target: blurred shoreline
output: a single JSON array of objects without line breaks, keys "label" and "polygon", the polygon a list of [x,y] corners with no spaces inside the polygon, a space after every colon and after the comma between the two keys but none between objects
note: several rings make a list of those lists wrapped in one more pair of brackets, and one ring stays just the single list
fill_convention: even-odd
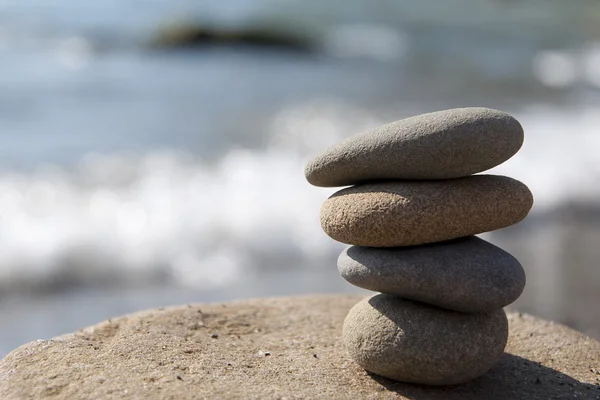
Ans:
[{"label": "blurred shoreline", "polygon": [[28,340],[47,338],[138,309],[194,301],[213,301],[300,293],[353,291],[337,274],[335,263],[342,246],[323,235],[318,222],[319,205],[333,190],[310,187],[301,174],[307,157],[335,142],[373,126],[424,112],[467,106],[499,108],[516,116],[525,127],[526,141],[520,154],[489,173],[511,175],[531,187],[537,201],[528,219],[516,227],[483,236],[517,256],[528,274],[528,286],[515,308],[564,323],[600,339],[598,244],[600,236],[600,161],[596,152],[600,145],[600,7],[593,1],[456,2],[447,4],[408,1],[380,4],[356,0],[330,3],[298,2],[248,1],[216,2],[143,2],[128,0],[85,3],[63,0],[44,5],[10,0],[0,3],[0,315],[0,356]]}]

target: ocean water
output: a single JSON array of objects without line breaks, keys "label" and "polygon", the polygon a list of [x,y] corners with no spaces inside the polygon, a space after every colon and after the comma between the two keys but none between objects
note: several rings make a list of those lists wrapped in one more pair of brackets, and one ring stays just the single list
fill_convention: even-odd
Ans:
[{"label": "ocean water", "polygon": [[[432,2],[396,2],[375,7],[370,2],[304,2],[236,1],[228,3],[179,1],[4,1],[0,4],[0,356],[29,340],[55,336],[127,312],[179,303],[319,292],[357,291],[336,275],[335,261],[343,246],[322,234],[318,219],[320,204],[335,190],[311,187],[302,176],[306,159],[329,145],[365,129],[418,113],[463,106],[487,106],[511,112],[524,126],[527,140],[519,155],[489,172],[510,175],[528,184],[536,199],[528,222],[484,237],[518,256],[528,273],[528,288],[514,307],[566,323],[600,338],[600,314],[594,305],[600,300],[600,270],[597,265],[600,224],[598,200],[600,193],[600,40],[594,23],[600,15],[592,1],[566,7],[563,2],[528,1],[519,3],[456,1],[442,10]],[[302,36],[311,44],[309,52],[292,52],[232,45],[180,50],[156,50],[147,45],[159,29],[177,19],[223,29],[261,26]]]}]

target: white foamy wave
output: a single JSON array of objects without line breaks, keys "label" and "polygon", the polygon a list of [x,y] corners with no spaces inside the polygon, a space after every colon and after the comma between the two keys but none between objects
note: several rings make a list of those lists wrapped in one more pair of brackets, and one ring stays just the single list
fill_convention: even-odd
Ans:
[{"label": "white foamy wave", "polygon": [[597,89],[600,88],[600,43],[594,41],[582,44],[579,48],[558,50],[543,50],[537,53],[532,62],[533,75],[543,84],[550,87],[559,88],[564,88],[576,86],[593,88]]},{"label": "white foamy wave", "polygon": [[[310,187],[304,179],[303,168],[308,156],[349,135],[386,122],[363,111],[324,102],[316,102],[286,110],[273,119],[271,140],[264,149],[232,149],[217,164],[209,165],[184,152],[165,150],[146,153],[87,154],[73,170],[47,165],[32,173],[2,172],[0,178],[0,290],[5,291],[23,286],[37,287],[61,282],[84,283],[169,279],[198,288],[211,288],[229,284],[270,268],[319,267],[323,260],[331,260],[343,247],[323,235],[318,220],[320,205],[333,190]],[[526,145],[516,157],[490,172],[512,176],[528,184],[536,196],[535,212],[574,199],[598,199],[600,164],[598,156],[600,116],[591,108],[557,110],[541,107],[515,113],[526,129]]]},{"label": "white foamy wave", "polygon": [[[321,114],[312,116],[320,106],[315,104],[307,109],[283,114],[274,120],[273,129],[281,131],[264,150],[233,149],[215,165],[208,165],[186,153],[166,150],[144,153],[87,154],[73,170],[67,170],[54,166],[41,166],[33,173],[4,172],[0,174],[0,267],[0,288],[3,292],[18,285],[39,286],[62,282],[87,283],[169,278],[199,288],[214,287],[230,283],[260,269],[292,267],[296,265],[316,265],[319,259],[339,251],[340,246],[331,243],[320,230],[318,219],[320,204],[327,195],[323,189],[310,188],[304,179],[303,170],[306,153],[339,140],[335,130],[342,126],[331,119],[327,123]],[[326,126],[331,127],[329,138],[320,136]],[[293,121],[307,120],[311,121],[290,127]]]},{"label": "white foamy wave", "polygon": [[7,173],[0,175],[0,231],[3,239],[0,243],[0,280],[6,288],[15,282],[37,285],[62,279],[93,282],[119,275],[123,279],[137,280],[160,275],[163,270],[183,283],[199,287],[212,287],[232,282],[257,268],[263,268],[276,261],[290,263],[280,268],[288,268],[293,264],[317,259],[331,248],[328,241],[322,240],[318,222],[318,212],[321,198],[304,183],[300,156],[269,149],[263,152],[233,150],[215,166],[207,166],[182,153],[166,151],[142,155],[129,154],[87,155],[76,171],[64,171],[52,166],[30,175]]}]

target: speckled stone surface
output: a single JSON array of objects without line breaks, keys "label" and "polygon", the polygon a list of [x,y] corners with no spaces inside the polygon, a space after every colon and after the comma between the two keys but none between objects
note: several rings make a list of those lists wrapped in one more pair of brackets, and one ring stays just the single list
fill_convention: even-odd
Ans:
[{"label": "speckled stone surface", "polygon": [[343,341],[349,353],[355,362],[368,371],[387,378],[405,382],[434,385],[447,385],[463,383],[473,379],[488,371],[499,359],[503,352],[508,338],[508,323],[504,311],[500,309],[490,313],[466,314],[447,310],[385,294],[377,294],[360,302],[352,308],[345,320],[343,328]]},{"label": "speckled stone surface", "polygon": [[346,186],[374,180],[389,179],[444,179],[462,177],[481,172],[501,164],[515,154],[523,144],[523,129],[517,120],[503,112],[485,108],[460,108],[419,115],[378,127],[350,138],[326,150],[308,163],[305,169],[306,178],[312,184],[318,186]]},{"label": "speckled stone surface", "polygon": [[481,312],[489,312],[503,308],[517,299],[523,291],[526,280],[525,273],[519,262],[512,255],[482,239],[473,236],[434,244],[399,248],[378,248],[353,246],[344,250],[339,257],[337,266],[340,273],[349,283],[362,288],[398,296],[453,310],[470,313]]},{"label": "speckled stone surface", "polygon": [[331,238],[344,243],[361,246],[384,247],[406,246],[437,242],[500,229],[517,223],[526,217],[533,204],[532,194],[525,185],[518,181],[507,177],[490,175],[478,175],[464,178],[440,181],[393,181],[360,185],[340,190],[326,200],[321,209],[321,227]]},{"label": "speckled stone surface", "polygon": [[494,400],[600,399],[600,343],[560,324],[513,312],[508,313],[510,335],[505,353],[495,367],[477,379],[461,385],[446,387],[421,386],[394,381],[368,373],[351,360],[342,343],[341,330],[344,318],[350,309],[362,296],[329,295],[249,300],[218,304],[198,304],[146,311],[117,318],[57,339],[32,342],[17,349],[0,361],[0,400],[42,399],[167,399],[180,400],[203,399],[332,399]]}]

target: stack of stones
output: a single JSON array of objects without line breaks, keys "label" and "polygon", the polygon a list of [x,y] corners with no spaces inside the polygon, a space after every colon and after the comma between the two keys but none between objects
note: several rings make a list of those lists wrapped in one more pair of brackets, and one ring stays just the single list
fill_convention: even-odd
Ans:
[{"label": "stack of stones", "polygon": [[505,251],[473,235],[503,228],[517,223],[525,218],[533,204],[532,194],[524,184],[508,177],[489,175],[472,175],[499,165],[514,155],[523,144],[523,131],[520,123],[506,113],[484,108],[464,108],[426,114],[391,123],[355,136],[327,150],[310,161],[304,173],[312,185],[327,187],[355,185],[334,193],[321,208],[321,226],[331,238],[352,246],[343,251],[338,260],[339,273],[351,284],[380,293],[364,300],[351,309],[344,323],[343,340],[352,358],[367,371],[399,381],[436,385],[456,384],[468,381],[488,371],[503,354],[508,335],[508,321],[502,308],[519,298],[525,284],[525,273],[517,260]]}]

